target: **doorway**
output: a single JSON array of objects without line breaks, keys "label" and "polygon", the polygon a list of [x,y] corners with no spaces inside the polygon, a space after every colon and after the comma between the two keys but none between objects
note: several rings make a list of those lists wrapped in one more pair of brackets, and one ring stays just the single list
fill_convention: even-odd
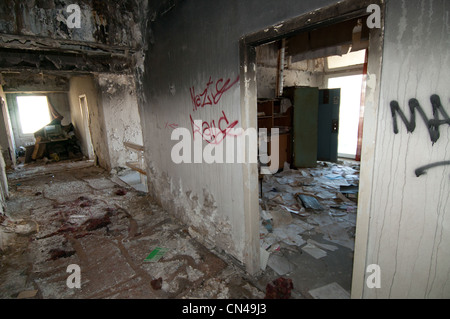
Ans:
[{"label": "doorway", "polygon": [[[271,272],[273,276],[290,276],[301,295],[307,298],[318,298],[328,291],[335,291],[346,297],[357,296],[363,284],[364,272],[363,268],[368,227],[368,217],[360,213],[359,202],[365,207],[370,199],[371,183],[359,184],[355,191],[354,185],[339,185],[344,175],[362,175],[365,181],[369,180],[373,159],[363,143],[363,166],[356,169],[353,162],[341,167],[331,163],[317,161],[317,145],[309,150],[295,150],[303,140],[296,132],[296,112],[303,114],[308,107],[296,102],[309,100],[318,105],[321,89],[329,96],[328,75],[324,72],[317,72],[317,68],[324,68],[328,57],[339,56],[364,49],[368,50],[368,59],[364,61],[373,74],[379,75],[381,65],[382,33],[380,29],[362,29],[355,39],[355,32],[367,16],[367,6],[373,2],[347,1],[321,10],[312,20],[310,16],[303,16],[276,27],[241,38],[241,95],[242,117],[246,126],[260,128],[269,121],[273,128],[282,128],[293,136],[291,153],[286,157],[291,160],[280,164],[279,174],[263,177],[262,182],[275,180],[275,184],[250,190],[246,195],[246,219],[250,224],[250,248],[258,258],[249,261],[255,270],[257,264],[266,274]],[[278,49],[277,61],[273,78],[274,87],[271,91],[261,84],[261,73],[267,75],[267,68],[258,74],[259,54],[264,46]],[[292,70],[285,67],[291,63],[303,63],[303,76],[293,82],[289,77]],[[244,168],[244,180],[255,181],[258,175],[258,168],[248,163]],[[314,158],[314,164],[309,167],[296,164],[296,157],[306,153]],[[338,224],[354,223],[351,230],[344,228],[348,235],[345,243],[333,237],[342,232]],[[338,191],[333,193],[334,188],[318,189],[316,178],[325,180],[338,186]],[[339,123],[331,119],[330,131],[339,132]],[[314,128],[309,128],[310,141],[317,141],[317,133]],[[287,89],[280,89],[280,79],[290,80]],[[263,111],[262,103],[271,103],[272,113]],[[292,118],[280,125],[274,123],[282,117]],[[370,106],[377,102],[377,93],[370,96]],[[363,106],[352,115],[359,120]],[[299,191],[299,186],[313,187],[306,192]],[[375,118],[366,119],[369,126],[375,125]],[[260,91],[271,92],[273,96],[261,96]],[[379,92],[379,84],[375,83],[372,93]],[[341,186],[351,186],[346,193],[342,192]],[[305,106],[300,113],[297,109],[296,104]],[[365,81],[358,93],[365,92]],[[374,131],[364,135],[372,139]],[[359,66],[363,77],[364,63]],[[339,92],[338,100],[342,104],[342,96]],[[280,52],[287,52],[286,56],[280,57]],[[313,123],[316,115],[310,113]],[[326,175],[319,171],[325,167]],[[351,137],[357,139],[354,130]],[[337,85],[330,80],[330,86]],[[335,16],[337,12],[341,12],[341,16]],[[289,88],[293,93],[288,95]]]},{"label": "doorway", "polygon": [[92,140],[90,129],[89,109],[86,95],[80,95],[79,97],[80,113],[81,111],[82,120],[84,128],[83,130],[84,132],[84,136],[83,141],[85,154],[88,158],[89,160],[93,160],[95,156]]}]

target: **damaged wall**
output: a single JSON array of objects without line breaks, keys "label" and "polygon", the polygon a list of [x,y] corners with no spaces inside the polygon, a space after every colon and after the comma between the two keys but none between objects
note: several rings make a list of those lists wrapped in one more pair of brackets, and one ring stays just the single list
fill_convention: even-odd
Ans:
[{"label": "damaged wall", "polygon": [[[9,71],[24,70],[30,71],[39,70],[86,73],[93,72],[111,72],[132,74],[134,70],[134,58],[140,59],[143,46],[141,30],[145,32],[143,25],[143,17],[146,13],[148,0],[131,0],[116,2],[110,2],[94,0],[86,0],[75,2],[68,0],[54,1],[56,0],[26,1],[9,0],[0,2],[0,69]],[[69,5],[79,5],[79,16],[76,11],[67,10]],[[71,26],[69,22],[74,22],[73,17],[79,18],[80,27]]]},{"label": "damaged wall", "polygon": [[[448,89],[450,64],[450,6],[448,1],[413,0],[409,1],[387,1],[384,47],[378,122],[376,141],[366,141],[367,148],[375,151],[373,181],[361,180],[361,187],[372,184],[367,248],[360,248],[367,251],[365,267],[374,264],[381,266],[380,289],[369,289],[364,282],[358,282],[364,287],[362,297],[370,298],[450,298],[449,266],[450,262],[450,153],[450,93]],[[404,112],[406,119],[410,121],[410,107],[414,107],[416,115],[407,126],[398,115],[399,108]],[[369,74],[368,83],[370,88],[378,80]],[[398,132],[394,127],[393,111],[396,118]],[[430,122],[436,115],[441,122]],[[427,168],[431,163],[436,165]]]},{"label": "damaged wall", "polygon": [[[159,10],[149,12],[152,32],[149,36],[149,51],[145,60],[143,111],[142,116],[144,140],[150,185],[150,191],[168,211],[190,226],[191,233],[203,241],[224,251],[242,262],[251,257],[246,249],[244,205],[244,192],[249,189],[257,189],[256,185],[244,184],[242,164],[185,164],[175,164],[171,159],[171,149],[177,142],[171,140],[172,131],[178,127],[187,129],[192,136],[188,139],[193,142],[191,119],[211,123],[221,122],[223,128],[230,126],[241,127],[239,39],[244,35],[280,23],[284,20],[335,2],[330,0],[306,1],[285,0],[281,1],[214,1],[201,0],[196,2],[182,1],[152,1],[152,7]],[[208,105],[199,102],[201,93],[212,99],[212,94],[217,98]],[[201,134],[197,132],[194,140],[201,140]],[[203,148],[209,143],[203,142]]]},{"label": "damaged wall", "polygon": [[108,144],[111,168],[126,168],[126,162],[137,161],[137,154],[125,148],[123,142],[130,142],[139,145],[143,145],[142,132],[138,107],[134,77],[125,75],[113,75],[101,74],[97,76],[98,84],[101,96],[102,107],[104,111],[105,121],[105,131]]},{"label": "damaged wall", "polygon": [[[46,37],[57,39],[67,39],[121,46],[139,47],[140,30],[137,19],[140,7],[136,3],[141,1],[130,0],[117,2],[110,2],[94,0],[84,0],[78,1],[64,0],[56,1],[52,0],[30,1],[5,0],[0,3],[0,31],[5,34]],[[80,8],[81,28],[70,28],[67,23],[67,19],[73,11],[66,12],[69,4],[77,4]]]},{"label": "damaged wall", "polygon": [[[76,133],[81,142],[83,154],[88,155],[88,137],[86,129],[90,131],[93,147],[99,165],[109,171],[114,168],[126,167],[126,161],[137,161],[137,155],[124,147],[123,142],[129,142],[142,145],[142,132],[136,94],[136,90],[133,77],[126,75],[99,74],[94,76],[77,76],[70,79],[70,101],[72,118]],[[80,99],[82,95],[86,96],[89,112],[89,127],[86,128],[80,105]]]}]

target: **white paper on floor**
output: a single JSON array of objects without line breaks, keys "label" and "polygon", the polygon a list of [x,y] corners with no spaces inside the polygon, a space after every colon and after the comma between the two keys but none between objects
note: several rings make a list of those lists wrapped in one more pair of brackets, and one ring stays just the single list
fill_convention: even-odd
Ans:
[{"label": "white paper on floor", "polygon": [[323,249],[331,251],[335,251],[339,249],[337,246],[325,244],[319,243],[311,239],[308,239],[307,241],[308,243],[316,246]]},{"label": "white paper on floor", "polygon": [[303,247],[302,246],[302,250],[310,255],[316,259],[319,259],[327,256],[327,252],[310,243],[309,243]]},{"label": "white paper on floor", "polygon": [[350,299],[350,294],[343,288],[338,284],[334,282],[328,285],[315,289],[311,290],[308,292],[313,298],[318,299]]},{"label": "white paper on floor", "polygon": [[264,270],[265,270],[268,262],[268,260],[270,256],[270,252],[269,252],[265,249],[261,247],[260,252],[260,261],[261,269]]}]

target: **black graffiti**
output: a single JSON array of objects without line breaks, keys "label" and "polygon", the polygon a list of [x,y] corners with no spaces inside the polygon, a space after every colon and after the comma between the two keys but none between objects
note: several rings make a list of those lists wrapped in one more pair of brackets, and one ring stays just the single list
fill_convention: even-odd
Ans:
[{"label": "black graffiti", "polygon": [[427,170],[437,167],[450,165],[450,161],[442,161],[444,162],[439,162],[432,164],[426,165],[415,170],[415,173],[417,177],[419,177],[425,174]]},{"label": "black graffiti", "polygon": [[[398,134],[399,132],[397,120],[397,113],[403,122],[406,126],[408,133],[414,132],[416,125],[416,109],[422,118],[428,129],[430,135],[431,141],[433,145],[439,140],[440,136],[439,127],[446,124],[450,126],[450,119],[448,115],[444,109],[442,105],[440,97],[437,95],[432,95],[430,99],[432,105],[433,113],[433,119],[429,119],[423,110],[417,99],[413,99],[409,100],[410,120],[407,119],[404,113],[401,109],[397,101],[392,101],[390,105],[392,116],[394,129],[394,133]],[[439,112],[443,117],[443,119],[440,119]]]}]

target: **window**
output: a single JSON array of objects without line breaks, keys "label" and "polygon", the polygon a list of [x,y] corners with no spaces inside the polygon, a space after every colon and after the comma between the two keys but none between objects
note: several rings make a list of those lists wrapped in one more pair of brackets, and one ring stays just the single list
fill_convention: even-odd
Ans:
[{"label": "window", "polygon": [[51,122],[50,112],[48,106],[48,101],[46,96],[18,96],[17,99],[18,110],[22,134],[32,134]]},{"label": "window", "polygon": [[364,64],[365,60],[366,50],[359,50],[361,51],[351,52],[350,53],[340,56],[331,56],[327,58],[328,65],[328,69],[331,70],[348,67],[351,66],[355,66]]}]

